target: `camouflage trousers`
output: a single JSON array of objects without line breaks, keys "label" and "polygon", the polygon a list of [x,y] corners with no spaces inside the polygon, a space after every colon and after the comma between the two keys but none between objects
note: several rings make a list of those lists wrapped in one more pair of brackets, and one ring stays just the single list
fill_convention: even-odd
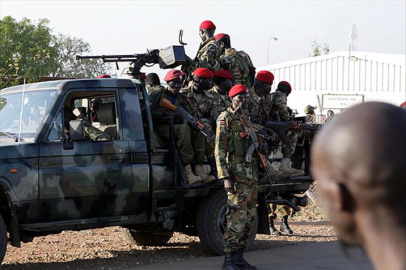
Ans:
[{"label": "camouflage trousers", "polygon": [[291,213],[291,208],[287,206],[274,204],[269,204],[269,215],[270,217],[277,218],[277,212],[279,212],[282,217],[285,216],[289,216]]},{"label": "camouflage trousers", "polygon": [[[191,128],[189,125],[183,124],[181,125],[174,125],[174,137],[177,148],[183,164],[187,165],[193,162],[193,160],[198,164],[202,164],[204,160],[205,152],[205,138],[203,134],[196,130]],[[160,137],[166,138],[170,136],[169,125],[155,125],[155,130]]]},{"label": "camouflage trousers", "polygon": [[297,140],[298,142],[299,133],[296,131],[289,131],[287,135],[287,137],[291,139],[292,142],[288,144],[283,143],[282,148],[282,153],[284,157],[289,158],[292,156],[296,148]]},{"label": "camouflage trousers", "polygon": [[242,249],[246,247],[252,230],[255,224],[257,210],[256,209],[258,190],[258,186],[257,173],[256,169],[257,165],[254,161],[253,163],[248,163],[247,167],[244,163],[230,165],[230,174],[234,169],[237,173],[232,173],[236,191],[235,193],[227,193],[228,198],[227,205],[227,211],[226,215],[227,219],[227,228],[223,238],[225,254],[226,253],[236,252],[238,249]]},{"label": "camouflage trousers", "polygon": [[[209,158],[214,158],[215,139],[210,140],[206,138],[204,139],[206,140],[205,147],[205,153],[208,159]],[[213,129],[210,120],[205,118],[199,119],[199,121],[204,125],[205,129],[215,136],[215,131],[213,134]]]}]

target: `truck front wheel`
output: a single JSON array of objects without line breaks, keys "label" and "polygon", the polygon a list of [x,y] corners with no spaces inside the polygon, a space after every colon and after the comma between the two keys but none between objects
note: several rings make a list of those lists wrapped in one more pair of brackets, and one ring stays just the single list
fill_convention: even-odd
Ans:
[{"label": "truck front wheel", "polygon": [[125,229],[125,234],[129,241],[133,244],[145,246],[158,246],[163,245],[169,241],[173,235],[173,232],[163,233],[153,232],[137,231],[133,229]]},{"label": "truck front wheel", "polygon": [[1,264],[3,260],[6,253],[8,237],[7,239],[7,231],[5,223],[1,214],[0,215],[0,264]]},{"label": "truck front wheel", "polygon": [[[212,250],[216,255],[224,255],[223,237],[227,226],[226,214],[227,208],[227,197],[226,193],[222,188],[212,193],[201,202],[197,214],[196,226],[198,235],[202,244]],[[251,245],[255,238],[258,227],[258,222],[256,221],[252,229],[248,243],[248,246]]]}]

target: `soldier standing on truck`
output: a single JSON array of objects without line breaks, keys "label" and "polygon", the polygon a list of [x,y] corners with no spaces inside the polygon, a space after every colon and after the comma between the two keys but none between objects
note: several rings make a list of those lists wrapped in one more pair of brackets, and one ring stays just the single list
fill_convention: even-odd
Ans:
[{"label": "soldier standing on truck", "polygon": [[196,56],[193,60],[189,58],[187,62],[182,66],[182,70],[188,73],[192,73],[195,69],[200,68],[206,68],[213,72],[217,71],[220,67],[219,60],[220,62],[220,50],[219,46],[214,37],[214,34],[216,27],[212,21],[207,20],[202,22],[199,28],[199,35],[202,41]]},{"label": "soldier standing on truck", "polygon": [[[249,115],[253,123],[261,125],[264,125],[266,122],[271,120],[271,108],[268,102],[270,93],[274,78],[274,76],[271,72],[263,70],[264,71],[259,71],[256,77],[255,83],[253,87],[249,89]],[[278,178],[282,176],[282,173],[270,167],[269,169],[272,178]],[[268,176],[262,171],[260,171],[260,178],[262,182],[262,179],[269,182]]]},{"label": "soldier standing on truck", "polygon": [[174,138],[176,142],[178,151],[184,167],[184,172],[187,180],[190,184],[194,184],[202,182],[202,178],[193,174],[191,167],[193,160],[196,155],[196,144],[192,142],[192,131],[190,126],[184,122],[181,117],[177,116],[171,111],[164,108],[159,105],[163,98],[167,99],[174,105],[179,106],[180,102],[180,98],[179,91],[182,85],[182,73],[178,70],[170,70],[166,75],[164,79],[168,85],[168,89],[156,90],[150,91],[149,99],[152,116],[154,123],[154,129],[161,137],[166,138],[170,136],[169,125],[160,123],[156,120],[162,119],[162,117],[167,116],[174,117]]},{"label": "soldier standing on truck", "polygon": [[248,99],[248,93],[246,87],[241,84],[237,84],[230,89],[229,96],[232,100],[232,107],[221,113],[217,120],[215,154],[219,179],[224,180],[224,187],[227,192],[228,199],[227,204],[227,227],[223,239],[224,243],[225,259],[221,269],[226,270],[251,269],[258,269],[250,264],[243,258],[243,253],[248,241],[250,233],[255,222],[257,212],[256,207],[258,188],[257,162],[256,157],[252,158],[252,162],[246,162],[245,156],[251,144],[251,140],[246,136],[242,138],[240,136],[244,130],[244,126],[240,117],[242,111],[247,113]]},{"label": "soldier standing on truck", "polygon": [[[215,98],[209,91],[213,86],[213,74],[208,68],[197,68],[192,75],[192,80],[189,86],[180,90],[180,106],[187,110],[189,114],[196,118],[204,125],[205,129],[212,133],[212,113],[212,109],[215,103]],[[212,142],[208,140],[198,130],[194,129],[192,131],[192,139],[195,151],[195,165],[194,170],[195,174],[201,177],[205,183],[209,183],[215,181],[216,179],[213,175],[209,175],[204,172],[202,165],[205,158],[205,154],[207,154],[209,160],[213,157],[214,149],[210,149],[212,146]],[[212,169],[211,172],[216,171]]]},{"label": "soldier standing on truck", "polygon": [[253,87],[254,83],[255,71],[255,67],[254,67],[251,59],[247,53],[243,51],[238,51],[231,47],[231,43],[229,35],[223,33],[215,35],[215,39],[218,43],[221,49],[220,64],[221,68],[228,70],[232,73],[237,84],[244,84],[248,89]]}]

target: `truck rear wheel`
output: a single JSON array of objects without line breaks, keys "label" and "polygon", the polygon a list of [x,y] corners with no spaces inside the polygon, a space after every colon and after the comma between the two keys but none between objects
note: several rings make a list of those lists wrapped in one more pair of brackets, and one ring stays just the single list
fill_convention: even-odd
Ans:
[{"label": "truck rear wheel", "polygon": [[[211,194],[203,200],[199,207],[197,214],[197,232],[200,239],[201,243],[218,255],[224,255],[223,237],[227,226],[226,214],[227,208],[227,197],[226,192],[222,189],[220,189]],[[256,221],[251,233],[250,238],[248,242],[248,246],[251,245],[255,238],[256,233],[258,228],[258,222]]]},{"label": "truck rear wheel", "polygon": [[133,229],[126,229],[125,234],[129,241],[133,244],[145,246],[158,246],[163,245],[169,241],[173,235],[173,232],[163,233],[148,232],[142,231],[137,231]]},{"label": "truck rear wheel", "polygon": [[3,260],[6,253],[8,237],[7,239],[7,231],[5,223],[1,214],[0,215],[0,264],[1,264]]}]

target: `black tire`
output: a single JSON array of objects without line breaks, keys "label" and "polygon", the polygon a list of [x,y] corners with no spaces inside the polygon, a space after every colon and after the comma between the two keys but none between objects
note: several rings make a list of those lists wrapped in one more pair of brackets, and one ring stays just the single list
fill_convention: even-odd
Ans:
[{"label": "black tire", "polygon": [[160,246],[165,244],[170,240],[173,235],[173,232],[163,233],[161,233],[137,231],[133,229],[125,229],[125,234],[129,241],[133,244],[145,246]]},{"label": "black tire", "polygon": [[[218,255],[224,255],[223,236],[226,228],[227,220],[226,222],[227,199],[226,193],[222,188],[212,193],[202,201],[198,209],[196,223],[197,221],[197,232],[202,244]],[[258,227],[257,219],[250,235],[247,247],[251,245],[255,238]]]},{"label": "black tire", "polygon": [[0,265],[3,261],[4,257],[6,253],[7,247],[8,238],[7,237],[7,231],[6,226],[1,214],[0,215]]}]

